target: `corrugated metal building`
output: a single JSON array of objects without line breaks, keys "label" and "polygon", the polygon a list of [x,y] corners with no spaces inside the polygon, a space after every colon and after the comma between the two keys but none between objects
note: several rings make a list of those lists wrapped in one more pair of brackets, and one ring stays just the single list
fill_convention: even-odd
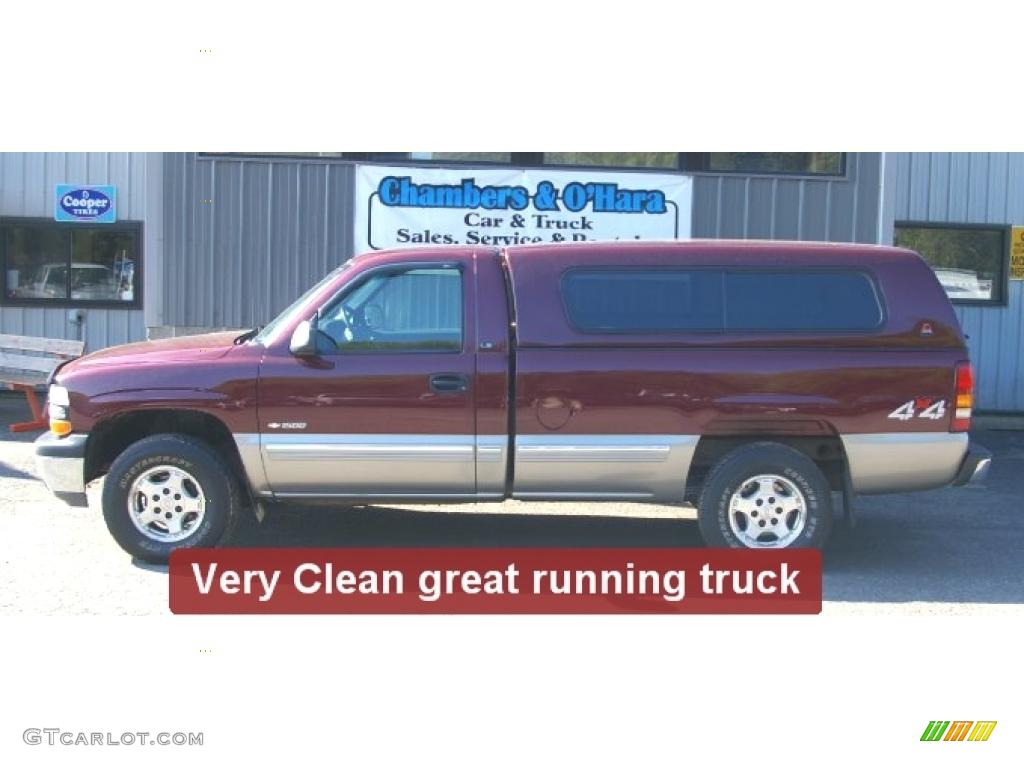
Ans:
[{"label": "corrugated metal building", "polygon": [[[0,247],[5,283],[0,302],[0,333],[85,339],[89,350],[129,341],[216,328],[249,327],[264,323],[331,268],[350,257],[363,241],[368,224],[358,202],[361,174],[384,163],[415,176],[448,166],[456,176],[519,172],[535,165],[427,161],[412,155],[358,160],[344,157],[131,153],[27,154],[0,154]],[[1007,249],[1010,225],[1024,222],[1024,155],[989,154],[817,153],[842,159],[829,171],[733,167],[716,171],[713,164],[646,171],[589,166],[575,169],[581,178],[688,179],[682,236],[882,242],[918,237],[925,251],[941,229],[920,229],[923,224],[991,225],[1006,232]],[[1005,263],[1000,274],[979,271],[980,282],[955,263],[942,273],[952,281],[969,282],[968,304],[957,306],[978,368],[980,409],[1024,412],[1021,341],[1024,330],[1024,282],[1007,279]],[[117,219],[133,252],[112,264],[122,280],[119,293],[108,271],[84,269],[98,247],[77,223],[55,224],[55,190],[58,185],[109,185],[116,189]],[[68,277],[55,296],[44,278],[29,268],[41,261],[31,248],[45,236],[67,251]],[[80,298],[95,295],[76,285],[101,271],[112,281],[105,302]]]},{"label": "corrugated metal building", "polygon": [[[12,223],[53,222],[57,184],[114,185],[118,191],[119,219],[144,224],[141,247],[149,262],[142,271],[144,307],[159,313],[158,287],[162,279],[158,262],[161,249],[163,183],[162,178],[163,157],[159,154],[141,153],[0,153],[0,226],[4,230],[0,239],[0,258],[4,259],[5,272],[10,267]],[[135,306],[125,309],[106,306],[89,306],[83,310],[82,323],[69,321],[69,306],[76,305],[74,301],[35,299],[20,300],[8,279],[0,299],[0,333],[74,339],[84,339],[88,350],[144,339],[148,322],[141,308]]]},{"label": "corrugated metal building", "polygon": [[[895,221],[897,228],[901,222],[917,222],[968,227],[991,225],[999,229],[1024,224],[1024,153],[897,153],[888,156],[895,169],[895,179],[888,198],[886,215]],[[965,333],[976,372],[978,406],[985,411],[1024,412],[1024,280],[1010,278],[1006,283],[1006,295],[998,303],[973,305],[957,304],[956,309]]]}]

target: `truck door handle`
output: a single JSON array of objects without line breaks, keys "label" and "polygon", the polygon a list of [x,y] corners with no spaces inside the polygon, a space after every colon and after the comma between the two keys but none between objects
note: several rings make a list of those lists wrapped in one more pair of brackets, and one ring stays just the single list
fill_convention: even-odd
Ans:
[{"label": "truck door handle", "polygon": [[454,393],[465,392],[468,387],[468,380],[466,376],[460,374],[444,373],[431,375],[429,382],[431,390],[438,393]]}]

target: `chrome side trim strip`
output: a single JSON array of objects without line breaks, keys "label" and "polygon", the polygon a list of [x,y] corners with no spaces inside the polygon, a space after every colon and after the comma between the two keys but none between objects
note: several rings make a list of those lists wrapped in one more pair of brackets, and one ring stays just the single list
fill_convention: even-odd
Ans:
[{"label": "chrome side trim strip", "polygon": [[468,434],[273,434],[263,433],[261,442],[266,478],[275,495],[303,494],[307,498],[328,497],[338,493],[340,498],[394,497],[472,494],[477,491],[476,473],[477,461],[476,436]]},{"label": "chrome side trim strip", "polygon": [[345,445],[326,443],[312,443],[307,445],[287,445],[269,444],[265,445],[267,456],[272,460],[342,460],[399,461],[405,460],[418,461],[470,461],[473,456],[473,445],[459,446],[425,445],[415,446],[356,444]]},{"label": "chrome side trim strip", "polygon": [[618,445],[605,447],[589,445],[519,445],[517,449],[517,458],[521,461],[616,462],[662,462],[667,460],[671,451],[671,445]]},{"label": "chrome side trim strip", "polygon": [[605,499],[677,502],[683,499],[688,471],[699,437],[694,435],[564,435],[533,434],[516,436],[513,497],[527,499]]},{"label": "chrome side trim strip", "polygon": [[477,460],[480,462],[501,462],[505,451],[505,443],[508,437],[502,436],[500,444],[487,444],[488,437],[478,437],[476,446],[477,452]]},{"label": "chrome side trim strip", "polygon": [[860,493],[883,493],[921,490],[945,486],[953,481],[967,452],[969,439],[966,433],[929,432],[925,433],[880,433],[845,435],[841,436],[847,458],[854,491]]},{"label": "chrome side trim strip", "polygon": [[269,460],[307,460],[428,461],[472,462],[474,456],[473,436],[469,435],[327,434],[305,435],[263,435],[263,445],[265,454]]}]

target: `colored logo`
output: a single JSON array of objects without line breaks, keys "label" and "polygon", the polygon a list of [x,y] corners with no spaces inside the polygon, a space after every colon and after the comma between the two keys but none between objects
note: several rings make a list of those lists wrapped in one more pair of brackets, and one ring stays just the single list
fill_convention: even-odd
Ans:
[{"label": "colored logo", "polygon": [[411,176],[386,176],[380,181],[376,194],[383,205],[391,207],[475,209],[523,211],[531,205],[537,211],[568,211],[576,213],[589,209],[593,213],[639,213],[662,214],[667,213],[665,193],[661,190],[624,188],[613,182],[586,183],[574,181],[567,184],[561,190],[550,180],[538,181],[532,194],[528,188],[521,185],[477,185],[475,178],[463,178],[459,184],[414,183]]},{"label": "colored logo", "polygon": [[90,186],[56,185],[55,221],[72,221],[98,223],[111,223],[116,221],[116,194],[114,186]]},{"label": "colored logo", "polygon": [[921,737],[920,741],[988,741],[998,721],[930,721]]}]

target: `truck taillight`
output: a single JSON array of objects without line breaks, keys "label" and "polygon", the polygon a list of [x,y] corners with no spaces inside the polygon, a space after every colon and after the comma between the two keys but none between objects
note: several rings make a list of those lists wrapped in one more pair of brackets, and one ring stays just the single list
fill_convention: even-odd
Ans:
[{"label": "truck taillight", "polygon": [[972,412],[974,383],[973,370],[969,362],[962,362],[957,364],[956,371],[956,381],[955,408],[951,431],[961,432],[969,430]]}]

